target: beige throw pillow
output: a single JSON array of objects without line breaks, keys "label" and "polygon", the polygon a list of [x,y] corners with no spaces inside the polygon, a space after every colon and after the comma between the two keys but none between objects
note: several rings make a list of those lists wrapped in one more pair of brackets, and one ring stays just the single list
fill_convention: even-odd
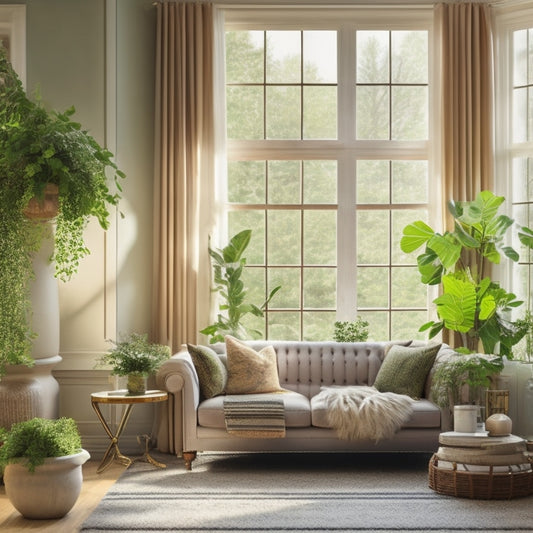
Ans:
[{"label": "beige throw pillow", "polygon": [[282,390],[279,383],[276,354],[273,346],[268,346],[257,352],[252,348],[242,342],[231,336],[226,336],[225,339],[227,356],[228,378],[226,388],[226,394],[249,394],[274,392]]}]

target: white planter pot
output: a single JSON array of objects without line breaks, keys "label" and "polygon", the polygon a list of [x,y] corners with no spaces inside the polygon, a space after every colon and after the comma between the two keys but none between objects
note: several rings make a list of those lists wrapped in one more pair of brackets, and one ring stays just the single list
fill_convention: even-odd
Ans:
[{"label": "white planter pot", "polygon": [[34,473],[30,472],[25,464],[16,463],[7,465],[4,472],[4,479],[6,494],[14,507],[26,518],[33,519],[51,519],[60,518],[67,514],[75,503],[80,493],[83,479],[82,466],[91,456],[85,449],[80,452],[72,455],[46,459],[44,464],[37,467]]}]

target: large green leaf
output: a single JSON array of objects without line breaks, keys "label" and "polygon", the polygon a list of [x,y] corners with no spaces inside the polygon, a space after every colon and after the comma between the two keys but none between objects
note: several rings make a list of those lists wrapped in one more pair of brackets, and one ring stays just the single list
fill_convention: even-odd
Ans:
[{"label": "large green leaf", "polygon": [[442,235],[435,233],[428,243],[428,247],[432,249],[436,253],[444,268],[444,269],[449,270],[453,268],[457,262],[459,260],[462,248],[461,244],[449,233]]},{"label": "large green leaf", "polygon": [[476,285],[457,278],[451,274],[442,277],[443,290],[443,294],[433,301],[437,306],[437,311],[439,316],[444,322],[446,328],[464,333],[468,332],[475,325],[476,301]]},{"label": "large green leaf", "polygon": [[479,307],[479,320],[488,320],[496,311],[496,305],[494,297],[489,294],[480,300]]},{"label": "large green leaf", "polygon": [[435,285],[441,283],[441,277],[443,272],[443,268],[435,252],[429,249],[427,249],[425,253],[419,255],[417,258],[418,269],[421,275],[421,282],[428,285]]},{"label": "large green leaf", "polygon": [[252,230],[244,230],[238,233],[232,237],[226,247],[224,247],[222,251],[224,260],[227,263],[232,263],[239,262],[251,239]]},{"label": "large green leaf", "polygon": [[489,237],[489,236],[496,239],[501,239],[505,234],[509,227],[513,225],[514,221],[509,217],[505,215],[500,215],[488,221],[485,230],[486,236]]},{"label": "large green leaf", "polygon": [[500,342],[501,336],[501,332],[498,321],[496,315],[493,315],[490,319],[484,322],[480,327],[478,331],[479,337],[483,345],[484,353],[495,353],[496,346]]},{"label": "large green leaf", "polygon": [[493,242],[489,242],[491,243],[486,244],[483,250],[483,254],[482,255],[488,259],[490,261],[495,264],[499,264],[500,262],[501,256]]},{"label": "large green leaf", "polygon": [[525,246],[529,248],[533,248],[533,230],[527,227],[521,227],[518,231],[518,236],[521,243]]},{"label": "large green leaf", "polygon": [[519,254],[512,247],[508,246],[505,246],[501,248],[501,250],[504,254],[507,257],[511,260],[515,262],[519,262]]},{"label": "large green leaf", "polygon": [[480,241],[470,234],[465,227],[464,227],[456,221],[455,224],[455,235],[457,239],[464,247],[478,249],[481,245]]},{"label": "large green leaf", "polygon": [[496,196],[492,191],[487,190],[479,192],[473,204],[477,206],[480,211],[480,222],[486,227],[497,214],[499,208],[505,199],[503,196]]},{"label": "large green leaf", "polygon": [[435,233],[433,229],[424,222],[419,220],[407,225],[403,230],[403,236],[401,239],[400,244],[401,250],[405,253],[411,253],[427,243],[427,242]]}]

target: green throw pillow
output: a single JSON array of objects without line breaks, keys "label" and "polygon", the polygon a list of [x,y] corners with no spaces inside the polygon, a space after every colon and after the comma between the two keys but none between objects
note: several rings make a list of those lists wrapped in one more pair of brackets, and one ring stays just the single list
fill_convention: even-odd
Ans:
[{"label": "green throw pillow", "polygon": [[227,370],[217,353],[207,346],[198,346],[187,344],[188,350],[198,375],[201,395],[205,399],[220,395],[224,393],[227,381]]},{"label": "green throw pillow", "polygon": [[406,347],[398,345],[391,346],[379,370],[373,385],[379,392],[390,392],[407,395],[414,399],[418,399],[422,396],[426,380],[441,346],[441,344],[430,344],[419,347]]}]

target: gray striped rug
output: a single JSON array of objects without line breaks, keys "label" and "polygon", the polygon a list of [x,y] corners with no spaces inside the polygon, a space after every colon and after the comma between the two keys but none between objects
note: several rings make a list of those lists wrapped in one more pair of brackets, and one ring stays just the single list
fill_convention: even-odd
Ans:
[{"label": "gray striped rug", "polygon": [[504,501],[484,501],[460,499],[439,495],[428,488],[427,477],[428,455],[418,454],[200,454],[190,473],[185,471],[181,460],[159,454],[153,454],[169,466],[164,470],[156,469],[145,463],[136,463],[122,475],[83,525],[81,532],[117,532],[267,532],[444,532],[467,531],[506,532],[533,532],[533,497]]}]

